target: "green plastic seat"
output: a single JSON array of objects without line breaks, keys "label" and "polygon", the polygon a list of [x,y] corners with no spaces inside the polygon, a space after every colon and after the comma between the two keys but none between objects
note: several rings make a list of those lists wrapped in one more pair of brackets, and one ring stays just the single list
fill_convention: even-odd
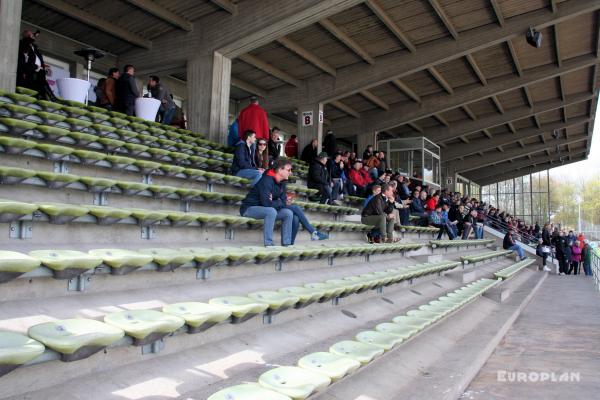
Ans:
[{"label": "green plastic seat", "polygon": [[35,90],[19,86],[16,87],[16,92],[20,94],[28,95],[29,96],[34,97],[38,95],[38,92]]},{"label": "green plastic seat", "polygon": [[80,251],[68,250],[36,250],[29,252],[29,256],[40,261],[42,265],[53,270],[54,276],[59,279],[69,279],[102,264],[103,259]]},{"label": "green plastic seat", "polygon": [[131,211],[127,209],[116,208],[107,206],[85,206],[89,209],[88,214],[96,217],[98,225],[111,225],[131,216]]},{"label": "green plastic seat", "polygon": [[49,112],[55,112],[55,111],[63,109],[65,106],[62,104],[50,101],[44,100],[39,100],[38,99],[37,104],[45,110]]},{"label": "green plastic seat", "polygon": [[194,213],[179,211],[168,211],[168,218],[171,222],[173,226],[184,226],[196,221],[197,221],[197,215]]},{"label": "green plastic seat", "polygon": [[67,319],[43,323],[30,327],[27,334],[34,339],[42,343],[47,347],[60,353],[63,361],[73,361],[85,358],[103,349],[107,346],[121,339],[124,335],[123,330],[92,319]]},{"label": "green plastic seat", "polygon": [[35,204],[26,203],[24,202],[0,199],[0,222],[6,223],[15,221],[38,210],[38,206]]},{"label": "green plastic seat", "polygon": [[160,168],[160,170],[169,176],[174,176],[178,174],[185,173],[183,172],[187,169],[185,167],[173,165],[171,164],[162,164]]},{"label": "green plastic seat", "polygon": [[98,152],[78,149],[75,149],[71,155],[77,157],[82,163],[87,164],[94,164],[107,158],[108,156],[107,154]]},{"label": "green plastic seat", "polygon": [[421,309],[412,309],[414,310],[409,310],[406,314],[407,316],[411,316],[416,317],[421,319],[425,319],[430,321],[435,322],[441,318],[443,314],[436,312],[420,310]]},{"label": "green plastic seat", "polygon": [[6,96],[10,98],[14,101],[21,105],[27,105],[32,104],[37,102],[36,98],[25,94],[13,93],[7,93]]},{"label": "green plastic seat", "polygon": [[376,331],[392,335],[396,335],[405,340],[417,333],[420,329],[414,326],[391,323],[382,323],[378,324],[375,328]]},{"label": "green plastic seat", "polygon": [[116,185],[116,181],[112,179],[101,178],[95,177],[79,177],[79,181],[83,183],[87,186],[89,191],[96,192],[101,192],[107,190]]},{"label": "green plastic seat", "polygon": [[37,341],[19,333],[8,331],[0,331],[0,376],[4,375],[16,368],[38,357],[44,353],[45,349],[44,345]]},{"label": "green plastic seat", "polygon": [[36,172],[36,176],[45,181],[46,184],[49,188],[56,189],[64,187],[72,183],[79,181],[80,177],[76,175],[59,173],[50,172],[42,171]]},{"label": "green plastic seat", "polygon": [[217,324],[226,320],[231,317],[231,310],[220,305],[197,302],[181,302],[164,306],[162,310],[165,313],[177,316],[183,318],[188,326],[188,333],[196,333],[207,329]]},{"label": "green plastic seat", "polygon": [[109,248],[110,249],[94,249],[87,252],[92,256],[102,259],[103,263],[111,267],[111,270],[114,275],[123,275],[141,267],[152,262],[154,260],[151,256],[130,250]]},{"label": "green plastic seat", "polygon": [[268,389],[276,391],[290,397],[295,400],[298,399],[305,399],[313,393],[324,389],[331,383],[331,379],[325,375],[320,373],[298,367],[290,366],[283,366],[268,371],[259,376],[258,383]]},{"label": "green plastic seat", "polygon": [[343,294],[348,294],[357,292],[363,287],[362,282],[360,283],[353,282],[345,279],[332,279],[324,281],[326,282],[324,283],[329,284],[345,288]]},{"label": "green plastic seat", "polygon": [[144,183],[124,181],[117,181],[115,185],[123,191],[127,195],[135,195],[148,189],[150,185]]},{"label": "green plastic seat", "polygon": [[76,149],[64,146],[49,144],[36,144],[35,147],[38,150],[44,152],[47,158],[53,161],[57,161],[62,160],[69,155]]},{"label": "green plastic seat", "polygon": [[140,224],[145,225],[150,225],[158,223],[163,220],[168,219],[168,212],[151,210],[141,209],[128,209],[131,211],[131,215],[137,219]]},{"label": "green plastic seat", "polygon": [[130,123],[128,120],[120,118],[112,117],[107,120],[115,126],[120,127],[125,127],[129,125]]},{"label": "green plastic seat", "polygon": [[302,368],[328,376],[332,381],[336,381],[353,372],[359,368],[361,364],[360,362],[354,359],[326,352],[315,352],[307,355],[298,360],[297,365]]},{"label": "green plastic seat", "polygon": [[135,156],[147,151],[149,148],[148,146],[134,143],[124,143],[123,147],[129,151],[129,154]]},{"label": "green plastic seat", "polygon": [[501,270],[494,273],[495,277],[505,280],[513,276],[521,270],[534,263],[536,259],[526,259],[516,263],[506,268],[501,269]]},{"label": "green plastic seat", "polygon": [[401,315],[396,317],[392,318],[393,323],[403,326],[413,327],[421,330],[433,323],[432,319],[426,319],[416,316]]},{"label": "green plastic seat", "polygon": [[139,346],[154,342],[169,334],[174,332],[185,324],[185,320],[177,316],[153,310],[128,310],[105,315],[104,320],[107,324],[120,328],[128,335],[134,338],[134,345]]},{"label": "green plastic seat", "polygon": [[83,103],[77,101],[71,100],[63,100],[61,101],[69,106],[70,106],[82,109],[84,109],[88,107]]},{"label": "green plastic seat", "polygon": [[387,351],[403,341],[402,337],[393,334],[387,333],[382,332],[374,330],[360,331],[355,337],[358,342],[364,343],[371,344],[375,346],[380,347]]},{"label": "green plastic seat", "polygon": [[278,289],[278,291],[288,295],[299,297],[299,301],[297,302],[297,306],[304,306],[320,300],[325,294],[323,290],[314,289],[298,286],[294,286],[290,287],[286,287]]},{"label": "green plastic seat", "polygon": [[41,262],[37,259],[31,257],[24,254],[12,251],[0,250],[0,283],[2,283],[13,279],[23,274],[31,271],[40,266]]},{"label": "green plastic seat", "polygon": [[281,292],[273,291],[258,291],[247,294],[248,297],[259,302],[263,302],[269,304],[269,311],[279,311],[293,306],[299,301],[299,297],[286,294]]},{"label": "green plastic seat", "polygon": [[30,149],[36,148],[37,143],[33,141],[24,139],[0,136],[0,144],[8,154],[20,154]]},{"label": "green plastic seat", "polygon": [[220,263],[226,260],[227,254],[220,251],[215,251],[211,249],[205,248],[197,248],[191,247],[189,248],[181,248],[180,250],[184,251],[189,252],[194,255],[194,260],[198,265],[200,267],[204,268],[212,266]]},{"label": "green plastic seat", "polygon": [[369,363],[374,358],[384,353],[385,350],[381,347],[370,344],[349,340],[338,342],[331,346],[329,350],[331,353],[353,359],[363,364]]},{"label": "green plastic seat", "polygon": [[139,250],[139,253],[150,256],[152,257],[154,262],[158,265],[160,271],[170,271],[190,262],[194,260],[194,255],[188,252],[166,248],[149,248]]},{"label": "green plastic seat", "polygon": [[119,140],[106,137],[100,137],[97,142],[103,145],[105,151],[107,151],[111,152],[122,147],[125,143],[124,141]]},{"label": "green plastic seat", "polygon": [[88,207],[74,205],[70,204],[54,203],[38,203],[38,209],[44,213],[49,217],[51,223],[60,224],[67,223],[79,217],[86,215],[89,211]]},{"label": "green plastic seat", "polygon": [[30,130],[36,129],[38,125],[35,123],[30,121],[26,121],[19,119],[4,117],[0,117],[0,124],[4,125],[8,130],[9,133],[15,135],[21,135]]},{"label": "green plastic seat", "polygon": [[248,383],[229,387],[221,390],[208,397],[207,400],[292,400],[290,397],[274,391],[265,388],[255,383]]},{"label": "green plastic seat", "polygon": [[149,174],[159,169],[162,164],[156,162],[143,160],[135,160],[133,164],[139,168],[141,173],[145,174]]},{"label": "green plastic seat", "polygon": [[326,297],[329,298],[337,297],[346,291],[346,287],[341,285],[337,285],[329,283],[323,282],[317,282],[313,283],[308,283],[303,286],[310,289],[324,292]]},{"label": "green plastic seat", "polygon": [[120,169],[134,164],[136,160],[132,158],[120,156],[112,155],[110,155],[105,158],[105,160],[110,162],[113,166]]},{"label": "green plastic seat", "polygon": [[217,246],[214,250],[223,252],[226,256],[229,266],[239,265],[244,263],[253,261],[257,253],[257,251],[253,249],[249,248],[218,247]]},{"label": "green plastic seat", "polygon": [[256,315],[265,311],[269,308],[269,304],[264,302],[259,302],[248,297],[240,296],[226,296],[209,299],[209,304],[219,305],[231,311],[233,322],[242,322]]}]

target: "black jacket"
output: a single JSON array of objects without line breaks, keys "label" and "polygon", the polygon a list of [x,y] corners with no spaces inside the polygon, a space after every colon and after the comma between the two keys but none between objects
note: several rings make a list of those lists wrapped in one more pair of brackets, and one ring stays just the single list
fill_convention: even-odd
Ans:
[{"label": "black jacket", "polygon": [[307,186],[310,188],[315,188],[319,187],[323,185],[329,185],[330,180],[328,171],[326,166],[320,162],[315,160],[310,164],[309,168],[307,182]]},{"label": "black jacket", "polygon": [[301,160],[302,160],[309,164],[317,157],[317,149],[312,147],[313,146],[309,143],[303,150],[301,156]]},{"label": "black jacket", "polygon": [[278,158],[281,152],[281,144],[269,138],[268,143],[268,153],[270,158],[274,160]]},{"label": "black jacket", "polygon": [[231,171],[233,175],[237,174],[240,170],[245,169],[257,169],[255,161],[255,155],[253,149],[247,145],[245,141],[239,141],[236,145],[233,160],[231,166]]},{"label": "black jacket", "polygon": [[465,223],[470,223],[473,227],[477,226],[477,218],[472,216],[469,212],[464,218],[463,221]]},{"label": "black jacket", "polygon": [[381,193],[378,195],[373,197],[362,210],[361,217],[374,216],[393,213],[394,208],[394,203],[389,202],[385,196]]},{"label": "black jacket", "polygon": [[510,232],[507,232],[503,240],[503,249],[507,250],[508,249],[514,245],[516,244],[512,235]]},{"label": "black jacket", "polygon": [[240,211],[240,215],[243,215],[249,207],[254,206],[271,207],[277,210],[285,207],[287,198],[286,191],[286,181],[277,183],[276,179],[265,172],[262,177],[250,191],[242,201]]},{"label": "black jacket", "polygon": [[335,163],[334,159],[330,159],[327,164],[327,166],[329,173],[331,179],[337,179],[341,178],[343,173],[343,169],[340,167],[340,163]]},{"label": "black jacket", "polygon": [[548,229],[544,229],[542,232],[542,244],[545,246],[550,246],[551,244],[551,238],[550,233]]},{"label": "black jacket", "polygon": [[126,105],[130,106],[135,104],[135,99],[139,97],[139,91],[136,84],[134,76],[127,73],[123,73],[117,81],[116,85],[116,89],[117,103],[120,109],[124,110]]}]

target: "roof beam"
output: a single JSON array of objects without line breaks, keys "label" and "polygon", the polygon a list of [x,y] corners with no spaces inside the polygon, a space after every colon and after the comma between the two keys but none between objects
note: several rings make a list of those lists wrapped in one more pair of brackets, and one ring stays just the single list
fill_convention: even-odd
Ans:
[{"label": "roof beam", "polygon": [[411,53],[399,51],[377,57],[375,65],[368,65],[357,63],[338,69],[336,79],[323,74],[306,79],[305,84],[299,89],[279,88],[271,91],[265,107],[273,112],[293,110],[299,104],[327,102],[357,93],[362,90],[377,86],[431,67],[504,42],[509,39],[520,37],[531,25],[539,29],[600,9],[600,2],[591,2],[587,0],[572,0],[562,4],[557,14],[552,14],[547,8],[508,18],[504,26],[493,26],[487,25],[461,33],[459,41],[447,38],[435,40],[419,46],[419,52]]},{"label": "roof beam", "polygon": [[193,29],[193,24],[189,21],[175,13],[163,7],[151,0],[126,0],[130,3],[141,9],[146,12],[155,16],[156,17],[188,32],[191,32]]},{"label": "roof beam", "polygon": [[229,14],[236,15],[238,11],[237,9],[237,5],[232,2],[233,1],[227,0],[210,0],[211,2],[220,8],[228,12]]},{"label": "roof beam", "polygon": [[512,122],[508,122],[507,125],[508,126],[510,131],[514,134],[518,133],[517,132],[517,130]]},{"label": "roof beam", "polygon": [[470,66],[475,73],[482,84],[483,85],[487,85],[487,80],[482,72],[473,56],[471,54],[467,54],[466,57],[467,60],[470,65]]},{"label": "roof beam", "polygon": [[499,4],[498,5],[498,0],[490,0],[494,12],[500,26],[504,26],[505,21]]},{"label": "roof beam", "polygon": [[463,160],[458,160],[446,163],[444,167],[457,172],[462,173],[474,170],[501,162],[507,159],[511,159],[536,153],[548,149],[550,145],[552,148],[556,145],[561,145],[569,143],[575,143],[588,140],[589,136],[586,133],[570,139],[560,139],[547,144],[542,143],[529,146],[526,149],[518,148],[503,152],[499,152],[491,154],[487,154],[483,157],[477,156],[471,156],[467,157]]},{"label": "roof beam", "polygon": [[476,120],[477,118],[477,117],[473,112],[468,105],[467,106],[466,104],[461,107],[462,109],[468,117],[472,120]]},{"label": "roof beam", "polygon": [[152,41],[151,41],[129,31],[111,22],[100,18],[95,15],[74,6],[62,0],[33,0],[59,13],[67,16],[92,27],[132,44],[145,49],[152,49]]},{"label": "roof beam", "polygon": [[534,104],[532,96],[528,87],[526,86],[525,86],[522,88],[526,97],[527,102],[530,108],[534,107]]},{"label": "roof beam", "polygon": [[542,125],[541,129],[533,128],[522,129],[518,134],[508,133],[495,135],[491,140],[482,140],[476,141],[468,146],[462,145],[452,145],[447,147],[442,153],[444,162],[449,162],[455,159],[471,155],[481,151],[486,151],[501,146],[506,146],[517,142],[523,140],[534,138],[541,134],[555,130],[585,124],[589,122],[590,118],[586,116],[583,116],[571,119],[568,123],[562,122],[556,122]]},{"label": "roof beam", "polygon": [[414,130],[420,133],[422,133],[424,132],[422,128],[414,122],[410,122],[412,123],[406,124]]},{"label": "roof beam", "polygon": [[557,1],[555,0],[550,0],[550,4],[552,12],[555,13],[558,11]]},{"label": "roof beam", "polygon": [[318,68],[332,76],[336,76],[336,72],[335,68],[330,65],[322,59],[313,53],[307,50],[292,40],[286,37],[282,37],[277,40],[279,43],[289,50],[293,52]]},{"label": "roof beam", "polygon": [[361,93],[359,94],[364,97],[372,103],[384,110],[389,110],[389,105],[379,97],[367,90],[359,92]]},{"label": "roof beam", "polygon": [[343,112],[355,118],[360,118],[360,113],[349,106],[345,104],[338,100],[336,100],[329,103],[329,104]]},{"label": "roof beam", "polygon": [[546,65],[530,69],[523,77],[511,75],[495,79],[486,86],[470,85],[456,91],[452,97],[444,94],[429,95],[421,104],[408,104],[400,103],[390,106],[390,112],[373,111],[365,112],[359,124],[341,119],[334,123],[337,132],[344,132],[349,136],[370,130],[380,131],[389,129],[412,121],[417,120],[456,108],[466,104],[511,91],[529,85],[551,79],[557,76],[593,66],[600,60],[594,56],[586,55],[567,59],[560,68],[553,65]]},{"label": "roof beam", "polygon": [[[492,139],[493,137],[493,136],[489,131],[488,129],[485,129],[482,131],[487,138]],[[501,147],[501,146],[497,148],[501,151],[503,151]]]},{"label": "roof beam", "polygon": [[280,80],[290,84],[297,87],[301,85],[301,81],[293,77],[287,73],[277,68],[272,65],[267,63],[252,55],[248,54],[244,54],[237,57],[242,61],[275,77]]},{"label": "roof beam", "polygon": [[452,94],[454,93],[454,89],[452,87],[448,82],[435,67],[431,67],[427,69],[432,76],[444,89],[448,94]]},{"label": "roof beam", "polygon": [[449,127],[449,125],[448,121],[439,114],[434,114],[433,117],[434,118],[439,122],[446,127]]},{"label": "roof beam", "polygon": [[409,51],[413,53],[416,52],[416,46],[412,43],[408,37],[399,27],[389,16],[376,0],[367,0],[365,3],[371,10],[381,21],[399,40]]},{"label": "roof beam", "polygon": [[509,50],[510,55],[518,75],[521,76],[523,75],[523,70],[517,55],[516,50],[513,45],[512,40],[508,39],[506,43]]},{"label": "roof beam", "polygon": [[501,103],[496,95],[492,95],[494,96],[491,96],[491,99],[497,109],[499,113],[504,114],[505,112],[505,111]]},{"label": "roof beam", "polygon": [[367,51],[349,36],[338,27],[328,18],[324,18],[318,23],[332,35],[365,61],[371,65],[375,64],[374,58],[369,55]]},{"label": "roof beam", "polygon": [[450,19],[441,6],[437,0],[428,0],[433,9],[454,39],[458,39],[458,33]]},{"label": "roof beam", "polygon": [[231,79],[231,85],[238,88],[255,95],[259,96],[263,98],[267,97],[267,91],[255,85],[248,82],[242,80],[236,77],[232,76]]},{"label": "roof beam", "polygon": [[554,25],[553,30],[554,37],[555,51],[556,61],[559,68],[562,64],[562,60],[560,47],[559,40],[558,25]]},{"label": "roof beam", "polygon": [[594,94],[590,93],[581,93],[575,95],[569,96],[566,102],[555,99],[538,102],[534,108],[522,107],[517,107],[507,110],[506,114],[498,115],[498,114],[480,118],[474,121],[468,121],[460,124],[455,123],[449,128],[429,128],[427,132],[427,137],[431,140],[437,143],[441,143],[456,139],[463,135],[470,135],[478,132],[484,129],[488,129],[503,125],[508,122],[522,119],[532,117],[538,114],[562,108],[570,105],[588,101],[594,98]]},{"label": "roof beam", "polygon": [[419,95],[415,92],[406,84],[399,79],[395,79],[391,81],[394,85],[406,95],[414,101],[418,103],[421,103],[421,99]]}]

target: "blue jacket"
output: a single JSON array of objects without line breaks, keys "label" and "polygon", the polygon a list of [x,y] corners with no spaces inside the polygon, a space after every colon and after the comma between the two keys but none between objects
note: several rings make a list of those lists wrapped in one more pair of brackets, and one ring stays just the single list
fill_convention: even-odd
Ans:
[{"label": "blue jacket", "polygon": [[262,177],[250,191],[242,201],[240,213],[243,216],[247,209],[252,206],[272,207],[278,210],[286,206],[287,195],[286,192],[286,184],[283,182],[278,183],[268,172],[262,175]]},{"label": "blue jacket", "polygon": [[236,175],[240,170],[245,169],[257,169],[256,165],[255,160],[254,146],[248,147],[245,141],[239,141],[236,145],[233,160],[231,166],[231,171],[233,175]]},{"label": "blue jacket", "polygon": [[415,213],[425,213],[425,210],[422,202],[421,199],[412,197],[412,202],[410,205],[410,212]]},{"label": "blue jacket", "polygon": [[229,129],[228,136],[228,145],[233,147],[234,146],[238,143],[239,139],[238,129],[238,125],[237,118],[231,125]]}]

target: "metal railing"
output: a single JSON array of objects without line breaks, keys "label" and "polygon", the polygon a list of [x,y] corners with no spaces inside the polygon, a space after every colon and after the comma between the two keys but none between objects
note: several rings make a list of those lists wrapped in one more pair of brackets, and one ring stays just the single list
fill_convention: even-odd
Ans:
[{"label": "metal railing", "polygon": [[599,248],[596,248],[592,250],[591,266],[593,278],[596,286],[600,291],[600,250]]},{"label": "metal railing", "polygon": [[[501,232],[506,233],[509,229],[509,225],[498,217],[492,217],[484,213],[484,224],[488,226]],[[534,236],[523,232],[517,229],[517,233],[521,238],[521,242],[535,249],[537,246],[538,239]],[[465,208],[468,212],[470,208],[466,207]]]}]

